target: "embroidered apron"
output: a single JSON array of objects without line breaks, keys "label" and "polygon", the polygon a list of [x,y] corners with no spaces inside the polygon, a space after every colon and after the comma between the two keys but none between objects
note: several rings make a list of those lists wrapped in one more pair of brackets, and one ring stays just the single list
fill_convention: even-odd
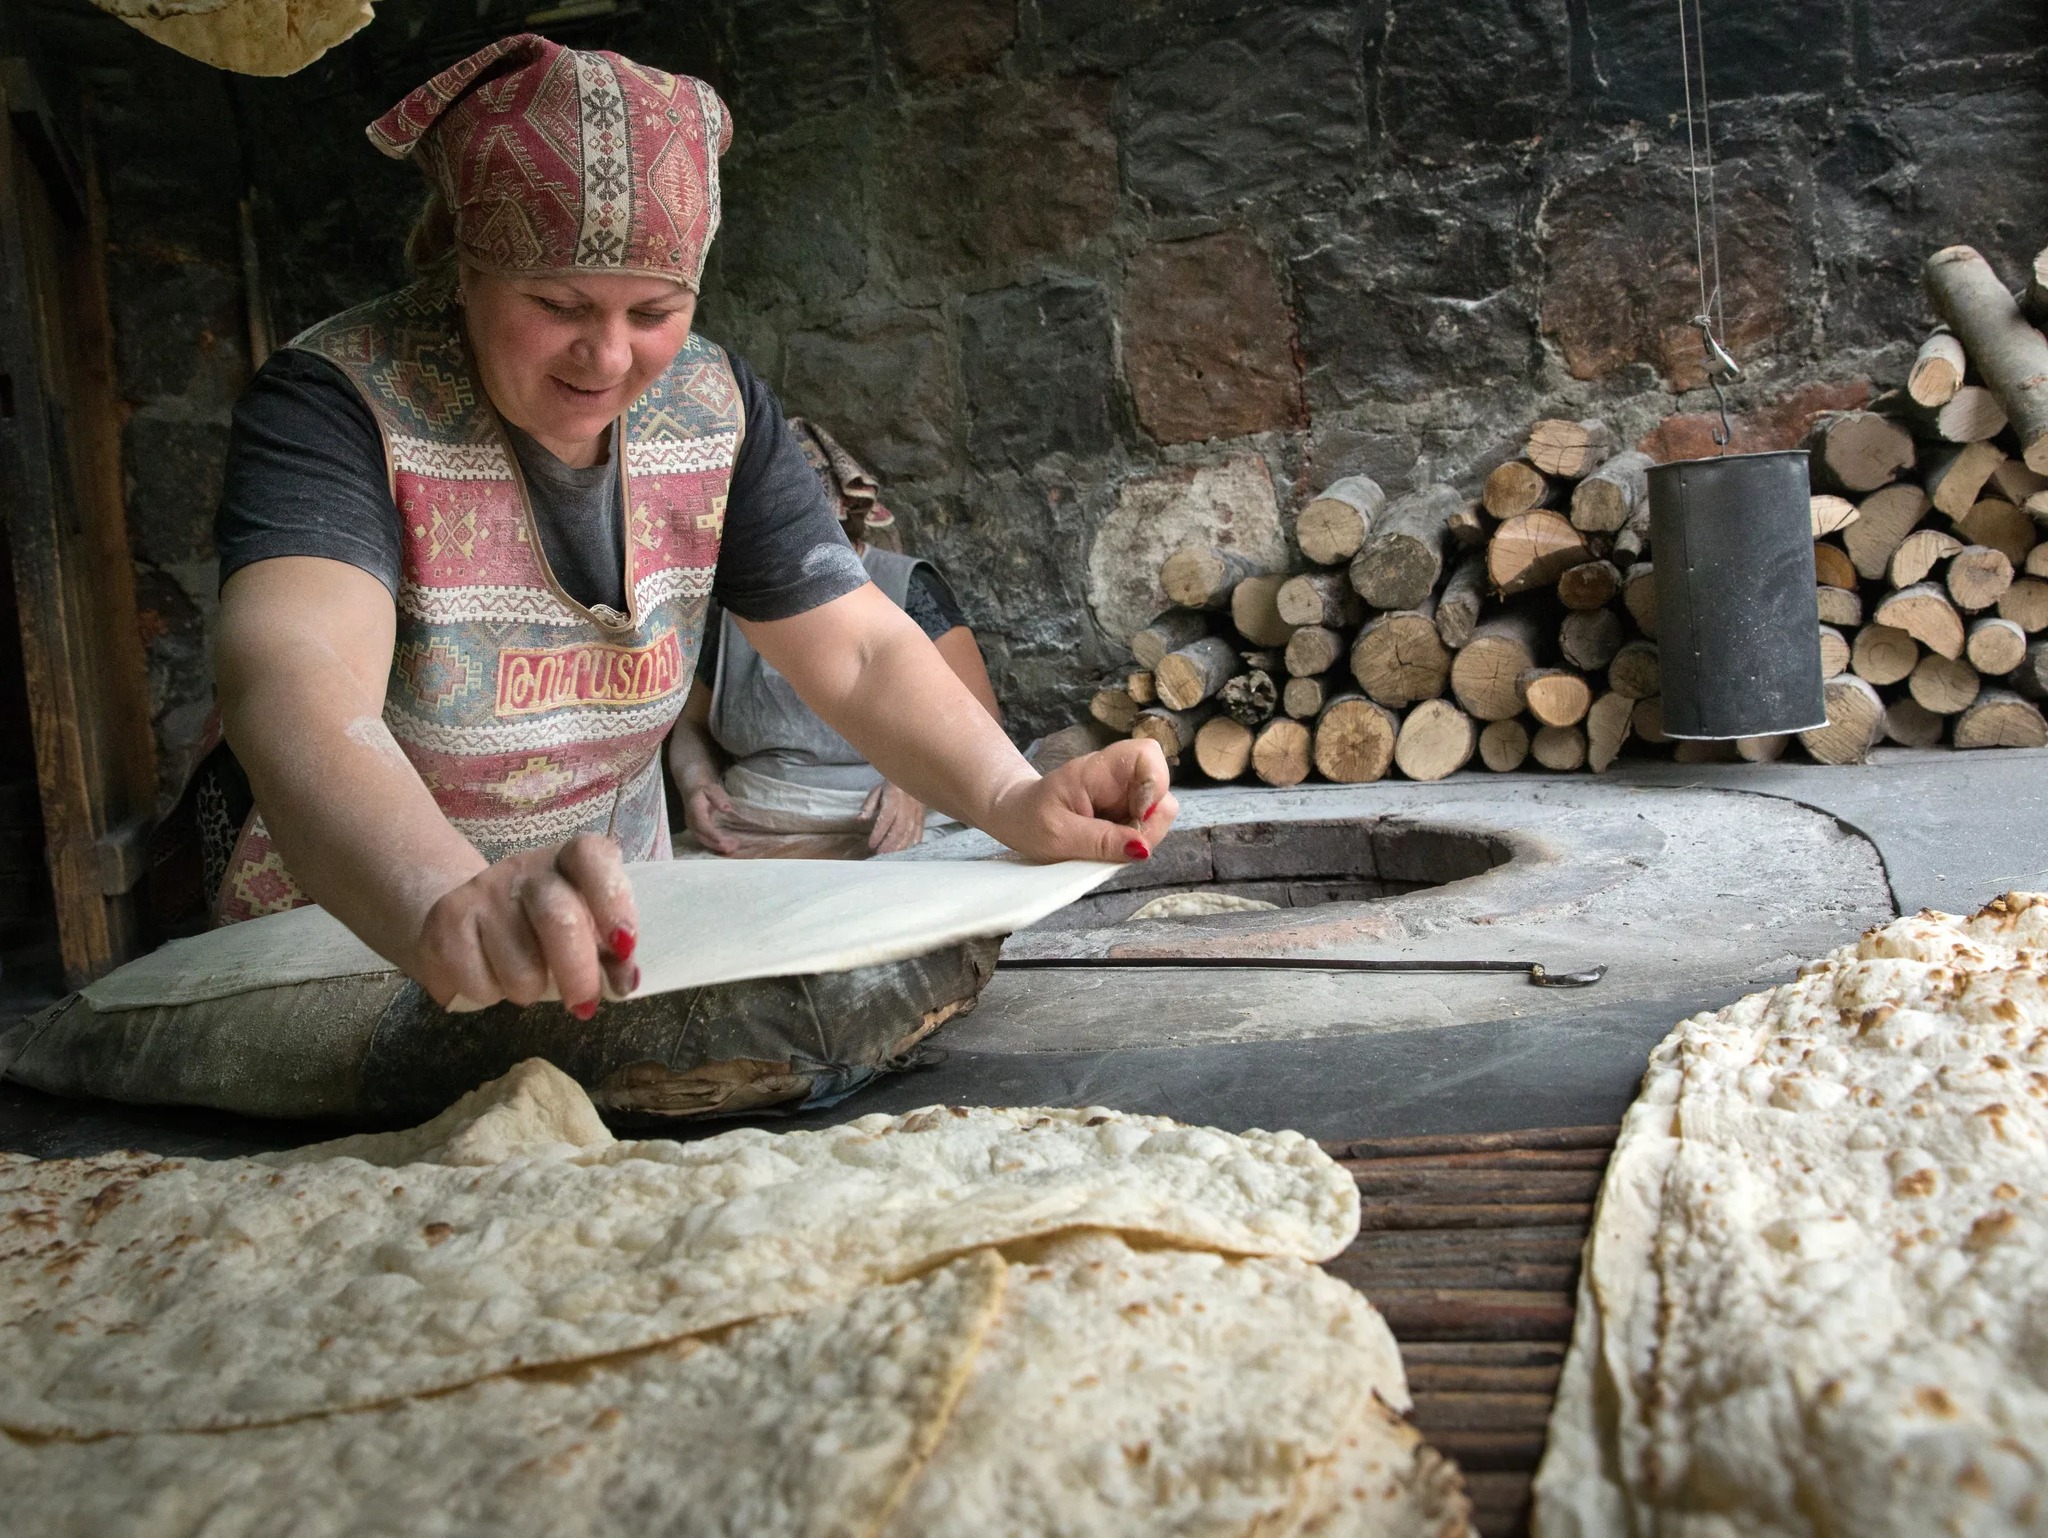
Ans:
[{"label": "embroidered apron", "polygon": [[[617,425],[625,532],[627,613],[575,603],[549,570],[518,463],[473,370],[451,284],[432,278],[318,324],[291,342],[339,366],[363,394],[383,433],[403,535],[397,633],[383,719],[447,817],[488,859],[611,828],[630,861],[670,857],[660,752],[690,687],[717,559],[729,485],[745,423],[739,390],[722,348],[695,336]],[[231,922],[307,903],[270,840],[258,807],[245,826],[216,898],[216,920]]]}]

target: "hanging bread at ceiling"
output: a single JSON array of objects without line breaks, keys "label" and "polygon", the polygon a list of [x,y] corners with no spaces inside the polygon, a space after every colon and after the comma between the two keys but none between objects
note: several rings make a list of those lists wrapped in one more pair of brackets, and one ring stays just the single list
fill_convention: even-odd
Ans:
[{"label": "hanging bread at ceiling", "polygon": [[298,72],[373,20],[372,0],[93,0],[94,5],[179,53],[226,71],[257,76],[282,76]]}]

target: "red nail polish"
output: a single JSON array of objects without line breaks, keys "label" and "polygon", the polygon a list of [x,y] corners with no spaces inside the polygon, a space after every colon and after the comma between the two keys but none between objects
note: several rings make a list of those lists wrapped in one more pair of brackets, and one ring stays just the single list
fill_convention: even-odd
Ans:
[{"label": "red nail polish", "polygon": [[1134,838],[1127,841],[1125,847],[1125,853],[1132,861],[1149,859],[1151,850],[1140,840]]},{"label": "red nail polish", "polygon": [[572,1016],[580,1021],[587,1022],[593,1019],[599,1005],[599,1000],[592,999],[584,1002],[568,1006],[568,1011]]},{"label": "red nail polish", "polygon": [[637,990],[641,982],[641,969],[635,966],[632,970],[627,989],[628,993]]},{"label": "red nail polish", "polygon": [[621,925],[612,931],[607,943],[614,956],[621,961],[630,959],[638,939],[632,931]]}]

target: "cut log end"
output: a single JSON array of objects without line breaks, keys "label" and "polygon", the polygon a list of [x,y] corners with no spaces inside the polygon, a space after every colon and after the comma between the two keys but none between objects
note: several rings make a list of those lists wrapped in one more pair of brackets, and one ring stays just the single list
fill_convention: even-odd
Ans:
[{"label": "cut log end", "polygon": [[1932,333],[1922,345],[1908,376],[1907,393],[1916,404],[1931,409],[1945,405],[1960,388],[1966,372],[1966,359],[1962,343],[1953,333],[1943,330]]},{"label": "cut log end", "polygon": [[2004,618],[1987,617],[1977,621],[1971,628],[1966,641],[1965,656],[1968,662],[1981,676],[2002,676],[2016,670],[2025,659],[2028,648],[2027,632],[2017,623]]},{"label": "cut log end", "polygon": [[1336,627],[1354,623],[1358,615],[1358,599],[1342,572],[1314,572],[1291,577],[1281,584],[1275,595],[1275,607],[1282,620],[1293,625],[1318,625]]},{"label": "cut log end", "polygon": [[1387,501],[1381,488],[1366,476],[1347,477],[1331,485],[1304,509],[1296,523],[1296,541],[1306,558],[1321,565],[1338,565],[1349,561],[1364,541],[1374,517]]},{"label": "cut log end", "polygon": [[1625,644],[1608,665],[1608,681],[1610,689],[1631,699],[1647,698],[1662,693],[1658,650],[1655,642],[1639,640]]},{"label": "cut log end", "polygon": [[1877,623],[1904,631],[1929,650],[1949,659],[1960,658],[1966,638],[1962,619],[1943,591],[1931,583],[1924,582],[1888,595],[1879,603],[1873,617]]},{"label": "cut log end", "polygon": [[1526,612],[1501,614],[1481,624],[1453,660],[1450,682],[1452,691],[1462,708],[1480,721],[1503,720],[1520,713],[1523,707],[1519,680],[1537,664],[1538,642],[1535,615]]},{"label": "cut log end", "polygon": [[1532,669],[1520,677],[1519,684],[1528,712],[1543,726],[1572,726],[1584,719],[1593,702],[1593,690],[1581,674],[1566,669]]},{"label": "cut log end", "polygon": [[1819,628],[1819,646],[1823,679],[1832,677],[1848,669],[1851,664],[1851,644],[1840,630],[1824,625]]},{"label": "cut log end", "polygon": [[1916,462],[1912,437],[1903,426],[1875,412],[1853,411],[1825,414],[1818,420],[1807,442],[1815,477],[1832,489],[1854,493],[1869,492],[1886,485]]},{"label": "cut log end", "polygon": [[1290,637],[1284,652],[1284,670],[1292,677],[1299,678],[1317,676],[1329,671],[1345,654],[1346,645],[1344,637],[1335,629],[1319,625],[1308,625],[1297,631]]},{"label": "cut log end", "polygon": [[2008,690],[1988,690],[1956,719],[1953,741],[1958,749],[2001,747],[2040,748],[2048,745],[2048,721],[2036,705]]},{"label": "cut log end", "polygon": [[2010,620],[2030,635],[2048,629],[2048,580],[2040,577],[2024,577],[2015,581],[1997,600],[1998,617]]},{"label": "cut log end", "polygon": [[1395,763],[1408,778],[1420,781],[1436,781],[1446,777],[1468,763],[1476,750],[1477,730],[1471,717],[1450,702],[1442,699],[1423,702],[1410,711],[1401,726],[1396,745]]},{"label": "cut log end", "polygon": [[1153,671],[1154,683],[1160,702],[1174,711],[1190,709],[1216,694],[1240,669],[1237,650],[1221,637],[1209,636],[1167,654]]},{"label": "cut log end", "polygon": [[1531,464],[1520,460],[1510,460],[1497,467],[1488,475],[1482,490],[1482,504],[1487,512],[1497,519],[1507,519],[1536,508],[1552,505],[1557,495],[1555,485]]},{"label": "cut log end", "polygon": [[1811,532],[1816,540],[1828,535],[1838,533],[1858,521],[1860,514],[1855,503],[1844,497],[1831,494],[1815,493],[1810,498]]},{"label": "cut log end", "polygon": [[1584,768],[1587,760],[1587,740],[1584,731],[1575,726],[1540,726],[1531,738],[1531,755],[1541,766],[1554,772],[1575,772]]},{"label": "cut log end", "polygon": [[1195,609],[1224,607],[1229,601],[1233,590],[1245,579],[1264,570],[1259,564],[1239,552],[1205,547],[1186,547],[1169,556],[1161,568],[1160,579],[1167,596],[1177,605]]},{"label": "cut log end", "polygon": [[1881,624],[1871,624],[1858,631],[1852,645],[1850,667],[1859,676],[1874,685],[1886,686],[1906,680],[1920,659],[1920,648],[1916,640],[1904,630]]},{"label": "cut log end", "polygon": [[1886,739],[1903,746],[1917,748],[1934,747],[1942,742],[1946,729],[1946,719],[1927,710],[1909,696],[1903,696],[1889,703],[1885,712],[1884,732]]},{"label": "cut log end", "polygon": [[[1613,763],[1633,731],[1643,706],[1652,701],[1637,701],[1611,691],[1594,702],[1588,713],[1585,724],[1587,738],[1588,766],[1596,773],[1604,773]],[[1657,728],[1661,738],[1661,701],[1657,700],[1659,706]]]},{"label": "cut log end", "polygon": [[1483,766],[1496,773],[1512,772],[1521,768],[1529,757],[1531,742],[1528,728],[1518,719],[1489,722],[1479,734],[1478,753]]},{"label": "cut log end", "polygon": [[1560,631],[1560,649],[1566,661],[1581,670],[1592,671],[1604,668],[1610,663],[1625,641],[1625,629],[1620,617],[1610,608],[1567,614]]},{"label": "cut log end", "polygon": [[1193,745],[1196,762],[1204,774],[1217,781],[1228,782],[1241,778],[1249,767],[1254,739],[1254,731],[1228,716],[1217,716],[1205,722],[1197,731]]},{"label": "cut log end", "polygon": [[1937,715],[1955,715],[1975,701],[1981,691],[1981,681],[1977,671],[1965,661],[1933,655],[1920,658],[1907,682],[1910,696],[1924,708]]},{"label": "cut log end", "polygon": [[1525,445],[1526,456],[1534,466],[1545,473],[1573,481],[1587,474],[1615,452],[1616,442],[1613,432],[1604,422],[1592,418],[1576,422],[1560,419],[1544,419],[1533,425]]},{"label": "cut log end", "polygon": [[1824,764],[1843,765],[1863,762],[1884,732],[1885,704],[1868,682],[1847,673],[1825,682],[1826,724],[1799,734],[1802,745],[1815,760]]},{"label": "cut log end", "polygon": [[1399,720],[1386,708],[1356,696],[1341,696],[1327,704],[1314,726],[1313,763],[1322,777],[1337,783],[1370,783],[1384,777],[1392,763],[1399,733]]},{"label": "cut log end", "polygon": [[1443,695],[1448,682],[1453,654],[1444,646],[1432,616],[1419,610],[1381,615],[1368,623],[1355,640],[1350,656],[1350,670],[1369,700],[1397,709]]},{"label": "cut log end", "polygon": [[1127,690],[1120,688],[1104,688],[1096,691],[1090,701],[1089,712],[1094,720],[1120,734],[1130,734],[1138,716],[1138,706]]},{"label": "cut log end", "polygon": [[1277,594],[1286,579],[1275,575],[1260,574],[1246,577],[1230,593],[1229,606],[1233,624],[1243,638],[1257,647],[1284,648],[1295,629],[1280,616],[1277,607]]},{"label": "cut log end", "polygon": [[1282,707],[1286,714],[1297,719],[1314,719],[1322,710],[1326,701],[1327,687],[1322,677],[1295,677],[1289,679],[1283,690]]},{"label": "cut log end", "polygon": [[1487,548],[1487,572],[1496,591],[1507,596],[1555,583],[1563,572],[1594,558],[1583,533],[1555,512],[1540,510],[1516,516],[1500,524]]},{"label": "cut log end", "polygon": [[1604,608],[1618,597],[1621,590],[1622,574],[1613,563],[1605,560],[1592,560],[1563,571],[1557,579],[1558,594],[1565,607],[1575,612],[1586,612]]},{"label": "cut log end", "polygon": [[1312,766],[1312,730],[1301,721],[1286,717],[1280,717],[1266,723],[1259,731],[1253,744],[1251,758],[1253,773],[1266,785],[1284,788],[1298,784],[1307,778]]}]

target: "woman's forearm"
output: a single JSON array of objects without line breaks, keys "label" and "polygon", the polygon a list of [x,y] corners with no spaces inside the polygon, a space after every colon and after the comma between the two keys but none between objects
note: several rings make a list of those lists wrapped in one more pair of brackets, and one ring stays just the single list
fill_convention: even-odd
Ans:
[{"label": "woman's forearm", "polygon": [[298,885],[386,958],[407,967],[426,913],[441,896],[486,867],[481,854],[451,826],[380,717],[390,648],[387,627],[364,622],[366,610],[381,622],[388,600],[374,580],[327,562],[277,560],[238,573],[225,591],[216,657],[224,731],[248,777],[269,833]]},{"label": "woman's forearm", "polygon": [[356,702],[317,697],[318,678],[276,676],[223,702],[226,732],[249,779],[270,835],[299,886],[381,954],[404,967],[433,902],[486,867],[482,855],[450,825],[378,714]]},{"label": "woman's forearm", "polygon": [[796,618],[746,628],[765,657],[789,678],[810,705],[890,781],[926,804],[977,827],[990,828],[1004,794],[1037,776],[984,705],[959,678],[917,624],[872,586]]}]

